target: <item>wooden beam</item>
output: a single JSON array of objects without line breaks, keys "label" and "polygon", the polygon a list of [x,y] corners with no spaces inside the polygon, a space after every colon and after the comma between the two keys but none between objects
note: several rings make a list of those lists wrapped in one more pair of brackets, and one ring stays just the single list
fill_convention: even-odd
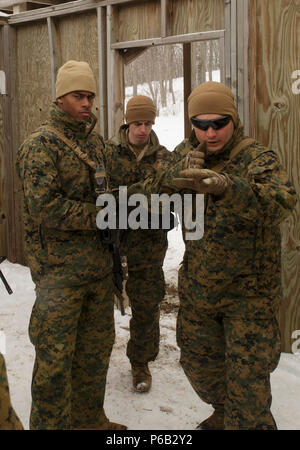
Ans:
[{"label": "wooden beam", "polygon": [[214,31],[204,32],[185,34],[173,36],[170,36],[163,38],[162,37],[145,39],[141,40],[121,42],[112,43],[110,48],[118,50],[126,48],[139,47],[148,47],[152,46],[173,44],[180,43],[187,43],[196,41],[205,40],[220,39],[224,37],[224,30],[218,30]]},{"label": "wooden beam", "polygon": [[188,111],[187,107],[188,103],[188,98],[192,90],[192,81],[191,76],[192,72],[191,67],[192,66],[191,61],[191,43],[187,43],[183,45],[183,63],[184,85],[184,130],[185,138],[189,137],[191,133],[192,129],[191,127],[191,123],[188,116]]},{"label": "wooden beam", "polygon": [[121,52],[113,49],[111,43],[116,38],[115,33],[117,32],[114,26],[114,17],[115,11],[112,6],[107,6],[107,81],[107,97],[108,119],[108,137],[112,137],[118,130],[124,119],[124,63]]},{"label": "wooden beam", "polygon": [[60,67],[61,63],[59,56],[59,50],[57,32],[53,18],[49,17],[47,19],[48,31],[49,45],[50,55],[51,77],[52,102],[54,102],[56,98],[55,91],[56,93],[55,85],[58,68]]},{"label": "wooden beam", "polygon": [[224,16],[225,26],[224,55],[225,69],[225,84],[229,87],[231,88],[231,0],[225,0],[225,13],[224,11],[225,18]]},{"label": "wooden beam", "polygon": [[3,157],[5,168],[5,206],[7,225],[7,256],[11,262],[17,262],[22,263],[23,247],[23,238],[21,228],[22,217],[20,215],[20,211],[17,207],[18,203],[16,200],[18,195],[18,187],[20,184],[17,179],[15,168],[15,154],[18,141],[18,109],[16,103],[16,63],[15,59],[16,51],[16,33],[14,29],[6,24],[3,29],[3,53],[4,69],[6,73],[7,87],[7,93],[4,97],[4,106],[5,112],[3,124],[4,130],[4,153]]},{"label": "wooden beam", "polygon": [[21,2],[23,3],[18,3],[13,5],[13,14],[17,14],[19,13],[26,12],[28,10],[28,6],[27,2]]},{"label": "wooden beam", "polygon": [[102,135],[105,139],[108,138],[107,110],[107,69],[106,54],[107,50],[106,33],[106,13],[105,8],[100,6],[101,7],[97,7],[97,26],[98,48],[98,59],[99,81],[99,98],[100,131]]},{"label": "wooden beam", "polygon": [[167,16],[168,0],[161,0],[161,35],[164,39],[168,34],[167,27],[168,27]]},{"label": "wooden beam", "polygon": [[75,13],[82,13],[89,10],[94,9],[100,6],[107,6],[107,1],[102,1],[98,2],[91,0],[82,0],[62,4],[55,6],[47,7],[42,9],[38,9],[14,15],[9,16],[8,21],[9,24],[14,25],[34,21],[45,19],[48,17],[54,17],[72,14]]}]

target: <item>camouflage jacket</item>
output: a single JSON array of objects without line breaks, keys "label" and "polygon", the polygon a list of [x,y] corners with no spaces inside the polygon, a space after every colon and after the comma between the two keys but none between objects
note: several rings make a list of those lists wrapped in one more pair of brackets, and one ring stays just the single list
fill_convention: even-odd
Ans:
[{"label": "camouflage jacket", "polygon": [[[52,131],[42,131],[43,126],[27,138],[18,151],[16,166],[17,172],[21,180],[24,194],[24,224],[26,259],[31,271],[33,281],[40,287],[61,287],[79,285],[105,277],[112,269],[112,259],[107,247],[102,245],[99,231],[96,224],[96,198],[94,176],[94,171],[87,165],[58,137]],[[50,113],[50,119],[43,125],[50,125],[77,144],[95,164],[103,164],[102,153],[104,146],[103,138],[93,130],[97,120],[93,115],[88,123],[76,121],[53,103]]]},{"label": "camouflage jacket", "polygon": [[[274,151],[261,145],[256,142],[242,150],[231,162],[229,159],[230,151],[244,138],[241,125],[226,146],[221,151],[207,156],[204,167],[212,170],[222,161],[228,162],[221,173],[226,174],[231,183],[223,196],[217,197],[210,195],[205,195],[204,226],[204,234],[201,240],[185,240],[186,250],[183,262],[190,276],[196,280],[200,276],[213,279],[226,279],[238,276],[253,276],[259,280],[260,287],[265,288],[267,292],[280,292],[280,285],[281,239],[279,224],[290,215],[296,204],[296,193],[279,161],[278,157]],[[144,185],[147,193],[151,190],[156,192],[173,191],[175,187],[172,181],[178,174],[182,167],[183,157],[191,150],[195,149],[199,143],[193,131],[191,137],[185,140],[176,147],[172,155],[172,162],[157,174],[156,179],[147,179]]]},{"label": "camouflage jacket", "polygon": [[22,424],[13,407],[12,406],[11,402],[5,362],[3,355],[0,352],[0,430],[23,430]]},{"label": "camouflage jacket", "polygon": [[[165,147],[161,146],[155,133],[152,129],[150,136],[150,142],[143,155],[142,158],[138,158],[130,147],[127,137],[127,125],[121,126],[117,135],[107,141],[105,147],[105,165],[109,189],[117,198],[119,186],[131,186],[131,192],[140,193],[139,186],[135,192],[133,186],[138,186],[149,176],[155,176],[157,166],[163,158],[167,158],[170,152]],[[127,255],[129,269],[137,269],[146,266],[150,266],[154,263],[162,264],[167,247],[167,234],[165,230],[139,230],[130,230],[126,232],[122,240],[121,247],[121,253]]]}]

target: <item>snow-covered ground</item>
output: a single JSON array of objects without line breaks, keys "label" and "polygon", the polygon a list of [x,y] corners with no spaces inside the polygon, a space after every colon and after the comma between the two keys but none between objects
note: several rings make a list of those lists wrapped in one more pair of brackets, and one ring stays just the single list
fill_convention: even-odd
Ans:
[{"label": "snow-covered ground", "polygon": [[[121,316],[119,311],[115,309],[116,338],[108,374],[105,404],[106,413],[110,419],[126,424],[130,430],[192,430],[211,413],[212,408],[200,400],[189,384],[179,363],[179,350],[176,343],[175,331],[178,300],[176,296],[177,272],[184,250],[180,229],[168,232],[169,246],[164,265],[165,276],[169,293],[163,305],[161,315],[161,331],[160,352],[156,360],[150,366],[153,377],[153,385],[149,393],[141,394],[133,392],[130,367],[126,354],[126,346],[129,336],[130,307],[126,309],[126,316]],[[31,400],[30,386],[34,356],[34,349],[29,340],[28,333],[28,325],[31,311],[35,298],[34,285],[27,267],[5,261],[0,266],[13,290],[13,295],[8,295],[0,279],[0,352],[5,353],[12,403],[25,428],[28,429]],[[272,410],[280,430],[300,430],[300,355],[283,353],[278,366],[271,376],[273,397]],[[154,127],[163,145],[172,150],[183,139],[183,120],[182,105],[174,105],[173,112],[162,111]],[[177,99],[182,103],[182,99],[176,94]]]}]

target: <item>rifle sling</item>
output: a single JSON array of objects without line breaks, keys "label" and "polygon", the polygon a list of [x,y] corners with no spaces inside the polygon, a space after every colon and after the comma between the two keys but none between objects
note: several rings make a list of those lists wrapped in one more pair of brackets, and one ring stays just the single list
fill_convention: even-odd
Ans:
[{"label": "rifle sling", "polygon": [[211,169],[212,170],[218,173],[220,173],[226,166],[228,164],[243,150],[255,142],[255,139],[251,138],[245,138],[240,142],[232,149],[230,153],[229,160],[221,162]]}]

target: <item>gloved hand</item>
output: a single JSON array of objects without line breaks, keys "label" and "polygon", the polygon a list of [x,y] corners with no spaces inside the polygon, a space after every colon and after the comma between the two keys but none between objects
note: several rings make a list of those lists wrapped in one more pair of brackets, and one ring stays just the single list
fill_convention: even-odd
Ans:
[{"label": "gloved hand", "polygon": [[174,185],[179,189],[188,189],[193,190],[201,194],[213,194],[218,196],[223,194],[228,186],[229,181],[226,176],[213,171],[208,169],[203,169],[191,168],[179,172],[180,178],[174,178],[173,181]]},{"label": "gloved hand", "polygon": [[191,151],[186,155],[185,160],[185,166],[183,166],[187,169],[192,168],[199,168],[199,169],[203,168],[204,164],[206,148],[206,145],[204,141],[203,143],[199,144],[197,148]]}]

